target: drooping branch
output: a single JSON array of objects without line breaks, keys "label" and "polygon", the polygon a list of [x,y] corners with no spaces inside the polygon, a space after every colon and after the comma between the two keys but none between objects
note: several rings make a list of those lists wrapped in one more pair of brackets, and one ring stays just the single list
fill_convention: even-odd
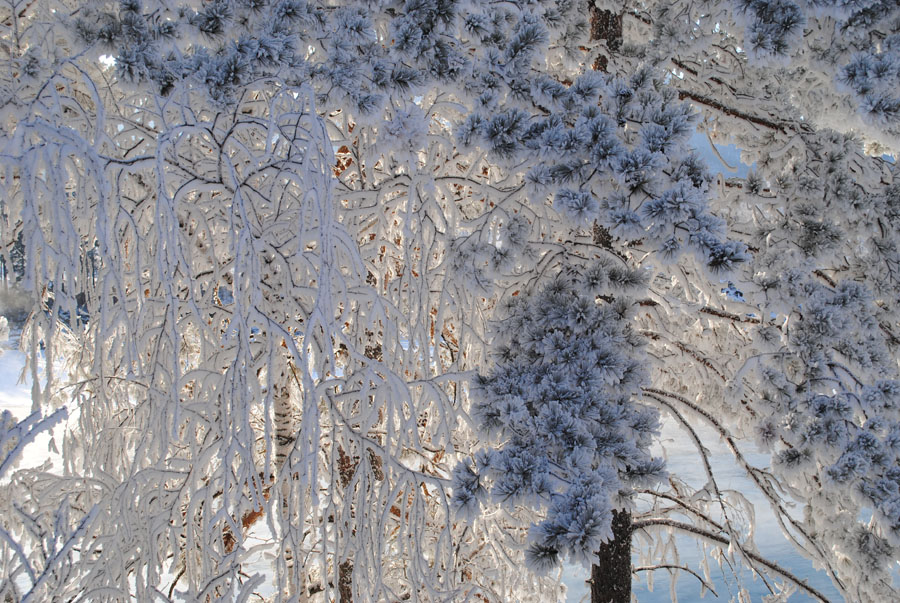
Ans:
[{"label": "drooping branch", "polygon": [[[728,547],[734,543],[731,539],[691,524],[667,518],[653,518],[633,522],[633,530],[645,529],[656,526],[666,527],[684,532],[710,541],[718,546]],[[809,585],[807,581],[800,578],[790,571],[779,564],[751,551],[740,548],[741,554],[751,560],[765,567],[770,571],[786,579],[795,585],[823,603],[829,603],[829,599],[818,590]]]},{"label": "drooping branch", "polygon": [[713,586],[694,570],[685,565],[669,564],[655,564],[653,565],[634,567],[632,571],[635,574],[645,571],[654,571],[663,569],[687,572],[695,577],[700,582],[703,587],[713,593],[714,596],[719,597]]},{"label": "drooping branch", "polygon": [[666,510],[670,509],[683,514],[687,513],[695,516],[699,519],[711,525],[717,529],[722,531],[726,530],[724,526],[710,517],[706,514],[691,506],[678,497],[662,492],[646,489],[636,490],[637,493],[651,496],[667,500],[673,503],[675,506],[670,507]]},{"label": "drooping branch", "polygon": [[[679,411],[669,403],[652,393],[645,391],[653,388],[644,388],[644,394],[666,407],[679,423],[688,433],[697,449],[709,483],[712,487],[715,500],[718,504],[724,517],[724,531],[730,536],[730,542],[735,543],[743,553],[743,546],[737,540],[729,514],[725,504],[725,500],[716,480],[708,455],[700,437],[695,430]],[[774,592],[767,580],[766,585]]]},{"label": "drooping branch", "polygon": [[675,410],[669,400],[674,400],[703,417],[708,424],[716,430],[719,435],[726,444],[737,462],[767,500],[774,513],[783,533],[800,547],[804,546],[785,525],[785,520],[804,538],[806,545],[812,547],[817,553],[819,558],[838,585],[842,585],[833,569],[827,561],[827,557],[816,542],[797,521],[784,509],[782,504],[772,491],[771,486],[760,477],[762,472],[750,464],[738,447],[732,434],[710,413],[681,395],[656,388],[644,388],[644,392],[658,402],[671,410]]},{"label": "drooping branch", "polygon": [[688,99],[705,107],[713,109],[722,113],[728,116],[743,120],[756,125],[775,130],[785,134],[790,126],[786,124],[776,122],[772,120],[750,114],[728,106],[714,98],[709,97],[684,89],[678,89],[679,99]]}]

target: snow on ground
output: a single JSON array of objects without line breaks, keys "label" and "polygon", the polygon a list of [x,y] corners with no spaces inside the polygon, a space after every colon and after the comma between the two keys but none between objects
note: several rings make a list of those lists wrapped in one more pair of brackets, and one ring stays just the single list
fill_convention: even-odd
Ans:
[{"label": "snow on ground", "polygon": [[[25,366],[25,355],[18,349],[19,333],[13,330],[8,340],[0,342],[0,414],[7,409],[19,422],[32,414],[31,387],[30,373],[22,373]],[[51,469],[59,464],[60,458],[56,447],[51,442],[51,433],[56,436],[55,442],[60,442],[65,423],[64,419],[49,432],[38,433],[32,442],[24,448],[24,453],[13,466],[16,469],[37,467],[49,460]]]},{"label": "snow on ground", "polygon": [[24,355],[16,348],[17,338],[0,343],[0,411],[8,410],[18,419],[24,418],[31,410],[30,381],[26,383],[18,383],[25,363]]}]

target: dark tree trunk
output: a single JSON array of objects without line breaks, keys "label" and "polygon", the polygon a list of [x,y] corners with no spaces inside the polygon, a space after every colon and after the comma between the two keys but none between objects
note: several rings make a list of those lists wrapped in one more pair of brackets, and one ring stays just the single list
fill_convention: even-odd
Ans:
[{"label": "dark tree trunk", "polygon": [[[605,40],[607,48],[610,52],[616,52],[621,48],[623,36],[622,21],[622,15],[609,11],[599,9],[590,1],[590,40]],[[607,72],[608,58],[601,54],[597,58],[592,66],[594,70]]]},{"label": "dark tree trunk", "polygon": [[[631,544],[632,528],[630,511],[614,511],[612,521],[613,539],[600,547],[596,564],[592,565],[591,578],[591,603],[630,603],[631,595]],[[594,3],[590,1],[590,40],[595,41],[605,40],[607,50],[611,53],[618,51],[622,47],[623,35],[623,14],[597,8]],[[593,233],[594,242],[599,245],[608,249],[612,249],[612,238],[607,230],[595,223]],[[608,57],[600,53],[592,66],[594,70],[607,71]]]},{"label": "dark tree trunk", "polygon": [[632,527],[631,514],[627,511],[614,511],[612,521],[613,539],[602,545],[597,553],[599,558],[597,562],[592,567],[590,583],[591,587],[591,603],[629,603],[631,599],[631,545]]},{"label": "dark tree trunk", "polygon": [[339,565],[338,588],[340,603],[353,603],[353,564],[351,560],[347,559]]}]

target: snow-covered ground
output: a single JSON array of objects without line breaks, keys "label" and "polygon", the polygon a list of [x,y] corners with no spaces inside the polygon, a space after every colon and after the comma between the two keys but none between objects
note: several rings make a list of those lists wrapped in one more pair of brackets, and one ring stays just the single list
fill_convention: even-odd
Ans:
[{"label": "snow-covered ground", "polygon": [[[30,377],[23,373],[25,366],[25,355],[17,349],[19,332],[13,330],[8,340],[0,341],[0,412],[9,411],[16,420],[20,421],[32,414],[31,383]],[[49,460],[53,468],[60,460],[56,443],[60,441],[64,429],[65,419],[50,430],[38,433],[31,442],[24,447],[24,455],[18,458],[13,467],[17,469],[36,467]],[[51,443],[51,435],[55,436],[55,441]],[[8,473],[3,479],[8,479]]]},{"label": "snow-covered ground", "polygon": [[19,384],[18,381],[25,363],[24,356],[17,348],[14,340],[0,342],[0,411],[8,410],[15,416],[20,419],[29,413],[32,405],[30,393],[30,383]]}]

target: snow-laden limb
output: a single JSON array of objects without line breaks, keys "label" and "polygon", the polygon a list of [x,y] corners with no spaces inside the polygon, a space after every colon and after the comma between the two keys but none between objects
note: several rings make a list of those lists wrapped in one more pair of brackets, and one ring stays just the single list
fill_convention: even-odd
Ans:
[{"label": "snow-laden limb", "polygon": [[[784,0],[706,0],[702,2],[627,2],[618,9],[624,43],[612,55],[611,65],[634,64],[635,60],[649,61],[671,71],[681,97],[689,97],[706,108],[713,119],[726,115],[744,115],[758,125],[768,124],[780,130],[819,127],[858,132],[872,142],[892,148],[900,142],[900,116],[897,111],[897,63],[895,46],[900,10],[893,0],[854,1]],[[733,135],[739,129],[733,124],[721,128],[722,135]]]},{"label": "snow-laden limb", "polygon": [[[26,597],[37,590],[42,582],[46,581],[48,571],[55,565],[49,562],[43,569],[39,562],[23,548],[22,528],[33,530],[33,526],[25,526],[24,517],[20,515],[10,495],[13,491],[8,474],[14,468],[36,436],[50,431],[68,416],[66,408],[61,408],[44,417],[40,412],[34,412],[18,422],[7,409],[0,413],[0,488],[4,520],[0,525],[0,556],[4,561],[3,574],[0,578],[0,592],[16,601],[21,596],[18,582],[20,574],[27,579],[29,590],[23,594]],[[75,534],[69,537],[70,542],[74,542]]]},{"label": "snow-laden limb", "polygon": [[[637,521],[633,524],[635,530],[641,530],[656,526],[660,526],[684,532],[702,540],[706,540],[718,547],[731,547],[733,541],[715,532],[702,529],[692,524],[666,518]],[[787,569],[751,551],[742,551],[742,554],[765,570],[781,577],[791,584],[799,586],[809,595],[822,602],[828,602],[827,598],[816,589],[808,585],[806,581]]]},{"label": "snow-laden limb", "polygon": [[13,468],[23,455],[25,449],[39,434],[51,431],[55,426],[68,417],[68,410],[63,407],[43,417],[40,412],[35,412],[17,422],[8,410],[4,410],[0,416],[0,459],[0,481],[4,478],[9,470]]},{"label": "snow-laden limb", "polygon": [[[672,84],[704,114],[703,128],[715,141],[735,143],[755,169],[746,180],[720,178],[711,211],[728,222],[730,236],[747,244],[749,261],[718,287],[706,288],[685,268],[654,279],[646,312],[639,315],[651,340],[647,351],[659,360],[656,389],[673,394],[714,418],[733,443],[751,439],[772,453],[772,468],[745,466],[749,476],[770,501],[789,540],[828,571],[840,592],[849,599],[896,599],[896,549],[889,545],[893,531],[895,478],[886,468],[893,462],[895,413],[882,390],[897,378],[896,247],[896,166],[866,154],[897,154],[897,123],[890,108],[895,96],[894,42],[899,16],[894,2],[715,2],[627,4],[622,12],[624,45],[607,60],[611,70],[649,60],[670,69]],[[780,508],[794,500],[805,505],[805,518],[792,518]]]}]

